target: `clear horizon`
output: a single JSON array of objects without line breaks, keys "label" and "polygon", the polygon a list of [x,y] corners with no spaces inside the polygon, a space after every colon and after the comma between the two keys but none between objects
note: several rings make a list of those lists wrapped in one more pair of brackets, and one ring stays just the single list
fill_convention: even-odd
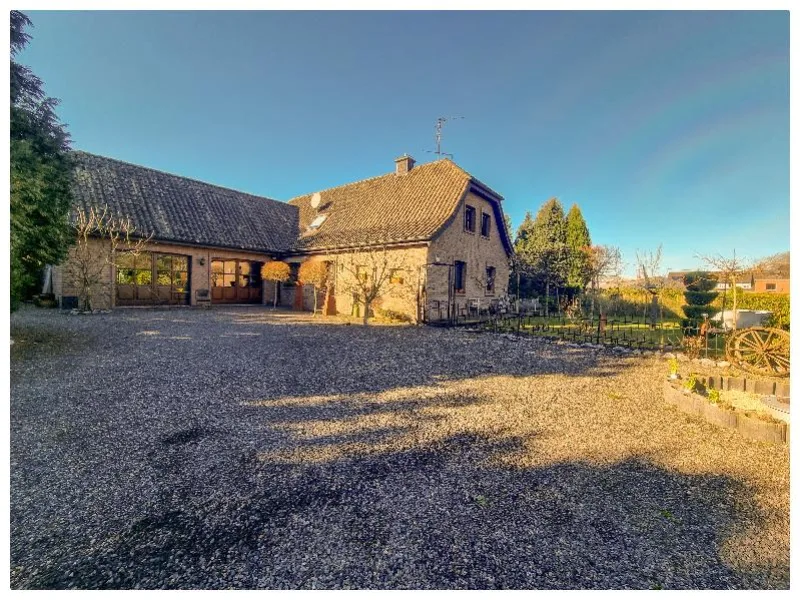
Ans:
[{"label": "clear horizon", "polygon": [[458,164],[504,196],[515,230],[527,211],[534,213],[550,196],[581,207],[595,244],[619,245],[631,276],[637,250],[653,250],[663,242],[663,272],[703,267],[694,254],[732,253],[754,259],[789,250],[789,12],[754,12],[61,12],[25,11],[33,22],[31,42],[18,59],[43,80],[47,94],[62,99],[58,114],[72,135],[74,148],[281,200],[389,172],[396,157],[407,152],[423,163],[433,159],[435,118],[464,116],[444,124],[443,148]]}]

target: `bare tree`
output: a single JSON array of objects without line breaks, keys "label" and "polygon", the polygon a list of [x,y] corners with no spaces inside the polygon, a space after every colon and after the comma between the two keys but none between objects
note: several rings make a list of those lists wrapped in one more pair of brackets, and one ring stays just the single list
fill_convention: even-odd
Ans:
[{"label": "bare tree", "polygon": [[637,281],[639,286],[651,295],[650,310],[650,321],[651,327],[654,327],[656,322],[661,315],[661,294],[665,285],[665,277],[661,271],[662,253],[662,246],[660,243],[655,251],[636,251],[637,271]]},{"label": "bare tree", "polygon": [[116,267],[117,251],[124,251],[138,254],[152,236],[134,238],[135,228],[129,218],[114,216],[106,205],[101,208],[77,209],[74,214],[73,222],[77,235],[76,243],[71,249],[69,258],[65,266],[65,272],[77,289],[80,310],[89,311],[98,295],[108,293],[112,284],[113,272],[108,275],[108,270]]},{"label": "bare tree", "polygon": [[750,268],[750,262],[741,257],[737,257],[735,248],[731,257],[725,257],[720,254],[712,255],[695,255],[708,265],[719,272],[723,281],[727,284],[723,289],[722,312],[723,325],[725,320],[724,315],[726,294],[729,287],[732,291],[733,330],[737,328],[738,315],[737,310],[738,291],[737,282],[741,279],[741,275]]},{"label": "bare tree", "polygon": [[787,251],[762,258],[754,262],[752,266],[754,271],[767,273],[774,273],[782,275],[789,276],[790,268],[790,252]]},{"label": "bare tree", "polygon": [[591,314],[595,313],[595,299],[597,295],[600,284],[600,280],[608,276],[616,276],[617,280],[621,276],[622,266],[621,252],[618,247],[610,246],[595,245],[587,248],[587,272],[591,289]]},{"label": "bare tree", "polygon": [[360,306],[364,326],[368,324],[370,315],[376,302],[391,289],[392,295],[399,298],[410,297],[414,294],[413,272],[397,252],[393,252],[386,244],[382,243],[356,252],[338,257],[336,262],[341,274],[336,276],[337,289],[351,296],[355,305]]}]

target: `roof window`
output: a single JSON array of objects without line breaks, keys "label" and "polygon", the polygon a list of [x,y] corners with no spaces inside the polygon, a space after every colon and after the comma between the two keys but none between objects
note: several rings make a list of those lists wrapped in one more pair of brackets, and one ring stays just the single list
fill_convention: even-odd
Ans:
[{"label": "roof window", "polygon": [[322,214],[314,218],[314,220],[309,224],[308,229],[311,230],[315,230],[319,228],[324,222],[327,218],[328,215]]}]

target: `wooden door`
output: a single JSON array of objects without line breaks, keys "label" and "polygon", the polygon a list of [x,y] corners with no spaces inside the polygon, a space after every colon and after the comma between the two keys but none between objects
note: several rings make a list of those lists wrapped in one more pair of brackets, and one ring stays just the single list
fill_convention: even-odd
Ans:
[{"label": "wooden door", "polygon": [[262,298],[262,289],[260,273],[261,263],[240,259],[213,259],[211,266],[211,297],[212,303],[233,304],[260,303]]}]

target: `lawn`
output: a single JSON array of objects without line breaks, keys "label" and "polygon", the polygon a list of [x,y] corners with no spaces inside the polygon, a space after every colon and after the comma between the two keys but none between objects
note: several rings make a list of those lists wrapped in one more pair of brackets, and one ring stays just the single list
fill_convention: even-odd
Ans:
[{"label": "lawn", "polygon": [[11,316],[11,584],[13,588],[693,588],[787,588],[789,584],[789,457],[787,448],[755,443],[669,408],[659,395],[667,364],[654,356],[620,357],[596,349],[553,344],[541,339],[422,327],[359,327],[255,307],[200,310],[119,310],[111,314],[72,316],[28,307]]}]

